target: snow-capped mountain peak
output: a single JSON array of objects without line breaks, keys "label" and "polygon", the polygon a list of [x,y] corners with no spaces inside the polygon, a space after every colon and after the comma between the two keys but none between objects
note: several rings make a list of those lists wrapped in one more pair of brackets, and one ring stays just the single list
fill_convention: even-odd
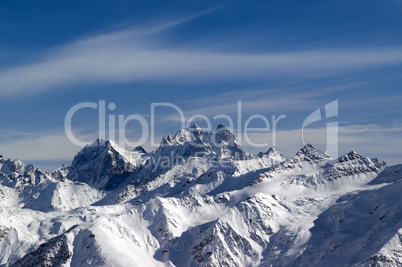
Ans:
[{"label": "snow-capped mountain peak", "polygon": [[12,187],[16,187],[28,185],[33,185],[38,184],[42,182],[55,179],[50,173],[49,173],[40,169],[35,169],[32,164],[25,165],[22,161],[18,160],[4,159],[2,156],[0,159],[0,177],[6,178],[3,180],[3,184]]},{"label": "snow-capped mountain peak", "polygon": [[306,161],[313,161],[313,162],[330,159],[330,156],[325,152],[315,148],[312,144],[307,144],[297,152],[294,158],[295,158]]},{"label": "snow-capped mountain peak", "polygon": [[86,146],[88,147],[103,147],[112,146],[112,141],[110,140],[104,140],[100,138],[97,139],[93,142],[90,144]]},{"label": "snow-capped mountain peak", "polygon": [[265,157],[269,158],[274,159],[279,162],[285,161],[286,159],[276,148],[270,147],[265,153],[263,152],[258,153],[258,157]]},{"label": "snow-capped mountain peak", "polygon": [[338,159],[338,162],[344,162],[360,158],[364,157],[355,151],[352,151],[347,154],[343,156]]},{"label": "snow-capped mountain peak", "polygon": [[195,124],[187,128],[180,130],[174,136],[168,135],[167,137],[163,137],[159,149],[155,153],[156,156],[179,156],[185,158],[193,156],[203,156],[216,157],[217,159],[230,158],[245,159],[245,152],[242,151],[233,134],[223,126],[219,126],[214,132],[205,132],[197,125]]},{"label": "snow-capped mountain peak", "polygon": [[75,156],[71,166],[63,166],[49,174],[19,161],[0,158],[0,216],[0,258],[0,266],[12,266],[78,266],[82,265],[119,266],[369,266],[385,262],[390,266],[399,266],[402,261],[402,232],[400,204],[401,166],[385,167],[385,162],[365,157],[353,151],[336,159],[310,145],[306,145],[287,161],[275,147],[260,155],[245,156],[233,134],[221,124],[212,132],[202,130],[198,125],[192,125],[162,139],[161,146],[149,154],[141,146],[132,151],[140,160],[133,162],[125,156],[126,151],[113,142],[99,139],[84,148]]},{"label": "snow-capped mountain peak", "polygon": [[71,180],[74,181],[84,182],[98,189],[112,189],[124,182],[125,178],[127,178],[136,166],[125,157],[125,151],[117,146],[117,144],[112,141],[107,141],[100,139],[98,139],[91,144],[83,148],[74,158],[67,177]]}]

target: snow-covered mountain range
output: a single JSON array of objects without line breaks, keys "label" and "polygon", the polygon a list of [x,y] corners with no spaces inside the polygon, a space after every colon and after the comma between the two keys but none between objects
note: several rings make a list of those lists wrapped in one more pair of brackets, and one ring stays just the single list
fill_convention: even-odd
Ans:
[{"label": "snow-covered mountain range", "polygon": [[47,172],[21,162],[0,157],[0,266],[402,266],[402,165],[388,167],[384,161],[365,157],[353,151],[336,159],[310,145],[305,145],[291,159],[286,159],[274,148],[256,155],[244,152],[231,132],[221,125],[213,132],[205,132],[196,125],[180,131],[174,136],[164,137],[158,149],[148,153],[141,147],[129,152],[119,147],[112,141],[97,140],[79,152],[70,166],[63,166],[52,172]]}]

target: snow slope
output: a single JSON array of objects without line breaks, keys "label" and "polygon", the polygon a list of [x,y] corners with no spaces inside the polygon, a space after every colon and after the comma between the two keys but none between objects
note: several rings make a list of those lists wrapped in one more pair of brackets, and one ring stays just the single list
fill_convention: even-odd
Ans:
[{"label": "snow slope", "polygon": [[[213,132],[205,132],[196,125],[180,131],[175,135],[164,137],[159,148],[148,154],[140,147],[129,153],[110,141],[97,140],[78,153],[71,166],[64,166],[50,173],[18,161],[0,157],[0,266],[400,266],[402,262],[402,223],[401,194],[402,178],[401,165],[387,167],[384,161],[367,158],[353,151],[337,159],[332,159],[324,152],[306,144],[291,159],[286,159],[274,148],[257,155],[249,155],[240,148],[233,134],[221,125]],[[161,159],[169,163],[161,165]]]}]

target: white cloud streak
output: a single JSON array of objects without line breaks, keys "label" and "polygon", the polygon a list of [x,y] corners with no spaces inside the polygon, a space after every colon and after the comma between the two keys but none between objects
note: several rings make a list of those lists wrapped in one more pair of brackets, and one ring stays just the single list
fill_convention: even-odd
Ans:
[{"label": "white cloud streak", "polygon": [[[203,115],[212,119],[213,116],[222,114],[229,115],[235,120],[238,112],[238,101],[241,100],[241,109],[242,117],[244,114],[243,120],[247,118],[250,113],[268,116],[273,115],[278,116],[289,112],[300,111],[313,111],[314,107],[319,108],[326,104],[321,98],[331,92],[337,92],[352,89],[363,83],[352,82],[338,85],[326,86],[303,86],[263,89],[253,88],[224,93],[181,101],[176,103],[177,107],[183,111],[186,120],[195,115]],[[166,121],[181,122],[181,118],[177,112],[172,110],[173,114],[167,113],[162,114],[158,113],[156,120],[161,122]],[[357,104],[353,101],[355,107]]]},{"label": "white cloud streak", "polygon": [[140,27],[105,33],[90,37],[83,38],[75,42],[56,48],[49,52],[44,53],[42,60],[27,63],[20,66],[2,69],[0,73],[0,97],[26,93],[36,93],[52,89],[58,89],[82,83],[112,83],[155,80],[160,80],[182,82],[189,82],[209,80],[228,80],[261,77],[273,77],[279,74],[288,74],[304,76],[326,75],[353,70],[402,63],[402,48],[398,47],[358,49],[335,49],[308,50],[274,53],[229,53],[207,50],[193,46],[189,48],[169,47],[157,38],[160,32],[191,19],[189,18],[150,27]]},{"label": "white cloud streak", "polygon": [[[63,131],[50,132],[24,133],[17,133],[13,139],[3,139],[0,143],[0,153],[6,158],[17,159],[24,161],[49,161],[62,160],[71,161],[73,157],[78,151],[83,148],[76,146],[70,142]],[[81,140],[95,140],[95,135],[81,135],[77,137]]]}]

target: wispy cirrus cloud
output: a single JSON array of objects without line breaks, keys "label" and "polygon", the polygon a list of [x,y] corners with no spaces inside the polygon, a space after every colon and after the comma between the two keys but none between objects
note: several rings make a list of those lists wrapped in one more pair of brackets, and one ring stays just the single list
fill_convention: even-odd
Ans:
[{"label": "wispy cirrus cloud", "polygon": [[83,38],[74,42],[55,48],[48,52],[44,52],[40,60],[0,70],[0,96],[33,93],[79,84],[115,83],[156,80],[183,82],[248,79],[259,77],[263,78],[286,74],[303,76],[310,75],[326,76],[366,68],[373,68],[402,63],[402,47],[355,48],[298,50],[285,52],[252,53],[245,51],[228,53],[220,49],[205,49],[196,45],[189,47],[175,47],[165,44],[157,35],[193,18],[189,17],[184,19],[162,23],[152,26],[140,26],[117,30]]},{"label": "wispy cirrus cloud", "polygon": [[[229,115],[233,120],[237,121],[238,112],[245,116],[241,119],[246,120],[252,114],[262,114],[269,117],[273,115],[277,116],[294,112],[305,112],[306,116],[316,108],[322,107],[329,101],[337,100],[335,98],[327,99],[328,94],[332,93],[336,94],[355,89],[368,84],[367,82],[346,82],[348,83],[330,84],[332,85],[313,84],[293,86],[285,86],[269,88],[251,88],[201,97],[175,102],[177,108],[183,111],[184,119],[188,120],[193,116],[202,115],[198,117],[202,122],[201,116],[205,116],[212,120],[214,116],[221,115]],[[171,108],[170,112],[158,113],[159,118],[154,118],[160,122],[168,121],[177,122],[181,122],[182,119],[176,111]],[[345,99],[341,101],[342,107],[351,106],[356,107],[360,105],[365,105],[366,102],[358,103],[352,99]],[[376,97],[376,104],[389,104],[389,98]]]},{"label": "wispy cirrus cloud", "polygon": [[[29,133],[20,133],[12,139],[3,139],[0,142],[0,154],[7,158],[15,159],[19,159],[23,161],[33,161],[31,160],[40,161],[65,160],[67,162],[71,161],[73,156],[82,148],[76,146],[69,141],[63,131],[41,131],[43,132]],[[95,136],[80,136],[81,139],[90,139],[94,140]]]}]

